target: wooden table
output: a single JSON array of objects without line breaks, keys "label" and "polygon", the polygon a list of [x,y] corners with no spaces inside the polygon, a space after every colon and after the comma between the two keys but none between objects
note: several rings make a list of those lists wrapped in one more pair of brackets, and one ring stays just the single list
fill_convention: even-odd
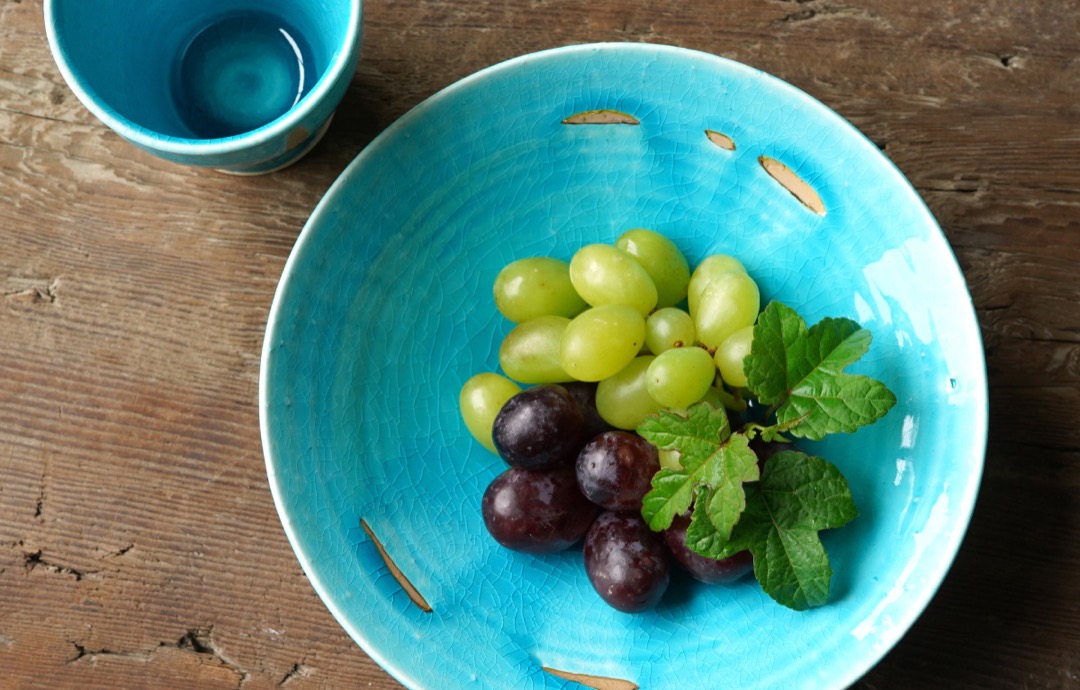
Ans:
[{"label": "wooden table", "polygon": [[1080,28],[1075,0],[735,0],[726,2],[369,0],[362,62],[326,139],[301,164],[265,177],[239,178],[172,165],[138,151],[95,120],[66,87],[47,50],[41,0],[0,0],[0,688],[400,688],[345,635],[318,599],[289,548],[268,491],[258,430],[257,379],[263,331],[275,286],[294,240],[317,201],[350,160],[383,128],[431,93],[485,66],[532,50],[590,41],[647,41],[706,50],[759,67],[807,91],[856,124],[904,171],[939,219],[968,279],[985,341],[993,404],[984,482],[968,536],[941,590],[911,632],[856,688],[1080,688]]}]

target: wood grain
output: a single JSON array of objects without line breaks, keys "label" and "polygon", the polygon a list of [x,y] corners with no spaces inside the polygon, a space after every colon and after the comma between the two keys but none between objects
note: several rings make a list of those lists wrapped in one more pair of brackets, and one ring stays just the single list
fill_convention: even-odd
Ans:
[{"label": "wood grain", "polygon": [[347,637],[320,602],[290,551],[267,489],[258,431],[257,380],[262,334],[274,289],[293,242],[314,206],[342,169],[379,131],[432,93],[485,66],[533,50],[590,41],[648,41],[709,51],[758,67],[800,87],[856,124],[907,175],[941,223],[969,283],[987,351],[992,421],[984,481],[970,529],[953,569],[925,614],[889,655],[855,688],[1080,689],[1080,316],[1080,14],[1072,1],[748,0],[690,3],[621,0],[500,2],[368,0],[362,62],[326,139],[301,163],[265,178],[232,178],[162,162],[119,140],[76,100],[52,63],[44,33],[42,0],[0,1],[0,688],[400,688]]}]

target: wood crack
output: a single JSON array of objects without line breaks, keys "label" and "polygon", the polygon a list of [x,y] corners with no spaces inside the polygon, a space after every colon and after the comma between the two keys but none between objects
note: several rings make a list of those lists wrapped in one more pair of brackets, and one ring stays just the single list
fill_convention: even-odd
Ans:
[{"label": "wood crack", "polygon": [[[778,20],[774,20],[774,24],[783,25],[792,25],[813,20],[840,19],[842,18],[855,19],[866,21],[873,21],[877,18],[868,11],[842,4],[816,3],[812,6],[803,7],[786,15]],[[798,0],[798,5],[809,4],[815,0]]]},{"label": "wood crack", "polygon": [[85,576],[99,572],[97,571],[87,571],[81,570],[67,566],[63,566],[49,561],[43,558],[42,550],[38,550],[24,553],[24,563],[25,569],[27,574],[39,568],[47,572],[72,577],[77,582],[82,580]]},{"label": "wood crack", "polygon": [[114,551],[112,551],[100,557],[100,561],[109,558],[117,558],[126,554],[134,548],[134,543],[132,542]]},{"label": "wood crack", "polygon": [[[182,650],[189,649],[195,653],[209,655],[239,676],[237,688],[241,687],[248,678],[250,674],[225,655],[223,651],[214,641],[212,635],[213,625],[206,628],[188,629],[183,636],[175,643],[175,647]],[[170,646],[163,642],[160,647]]]},{"label": "wood crack", "polygon": [[817,11],[812,8],[808,8],[794,12],[787,15],[780,20],[783,23],[789,23],[803,21],[811,19],[817,15]]},{"label": "wood crack", "polygon": [[42,475],[38,498],[36,500],[34,516],[36,518],[41,518],[44,510],[44,505],[46,497],[47,473],[43,471]]},{"label": "wood crack", "polygon": [[139,652],[119,651],[106,648],[96,649],[92,650],[81,644],[72,640],[66,640],[75,647],[76,652],[74,656],[65,661],[66,664],[73,664],[85,659],[89,663],[93,663],[100,657],[116,657],[144,661],[149,660],[153,655],[153,651],[147,652]]},{"label": "wood crack", "polygon": [[25,111],[17,109],[0,107],[0,113],[4,113],[19,116],[33,118],[49,122],[53,122],[66,125],[83,125],[83,122],[64,119]]},{"label": "wood crack", "polygon": [[59,278],[36,278],[8,277],[7,286],[1,294],[5,300],[16,302],[24,302],[34,304],[56,304],[58,300],[59,288]]},{"label": "wood crack", "polygon": [[[236,677],[236,688],[239,690],[251,675],[222,652],[212,637],[212,626],[205,628],[190,628],[175,642],[161,642],[155,647],[145,650],[119,650],[107,647],[92,649],[74,640],[67,640],[75,649],[75,655],[67,660],[66,664],[81,663],[94,664],[102,658],[111,658],[144,662],[150,662],[164,650],[178,650],[192,653],[218,664]],[[307,672],[307,667],[298,663],[279,685],[283,684],[287,679],[295,675],[304,676]]]},{"label": "wood crack", "polygon": [[294,664],[281,680],[277,683],[277,687],[283,687],[296,678],[303,678],[308,677],[311,673],[311,668],[309,667],[301,661]]}]

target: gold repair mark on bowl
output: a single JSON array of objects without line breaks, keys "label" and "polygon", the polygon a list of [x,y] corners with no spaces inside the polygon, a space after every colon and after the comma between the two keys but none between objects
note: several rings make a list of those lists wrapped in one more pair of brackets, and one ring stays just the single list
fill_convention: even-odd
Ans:
[{"label": "gold repair mark on bowl", "polygon": [[302,126],[298,126],[289,132],[286,139],[285,145],[287,152],[303,144],[309,137],[310,133],[306,127]]},{"label": "gold repair mark on bowl", "polygon": [[787,166],[776,159],[760,156],[759,161],[765,171],[792,194],[805,206],[818,215],[825,215],[826,211],[823,201],[813,188]]},{"label": "gold repair mark on bowl", "polygon": [[432,612],[432,608],[426,600],[412,584],[389,555],[382,544],[365,520],[361,519],[359,523],[375,546],[379,554],[394,577],[413,603],[422,610],[428,613]]},{"label": "gold repair mark on bowl", "polygon": [[713,143],[720,148],[729,151],[734,151],[736,148],[736,144],[732,138],[720,132],[706,128],[705,133],[706,137]]},{"label": "gold repair mark on bowl", "polygon": [[639,686],[632,682],[625,680],[565,671],[551,668],[546,666],[541,668],[546,672],[566,680],[572,681],[595,690],[638,690]]},{"label": "gold repair mark on bowl", "polygon": [[638,119],[627,113],[621,111],[610,109],[595,109],[580,112],[570,116],[562,120],[563,124],[577,125],[584,124],[621,124],[636,125],[640,124]]}]

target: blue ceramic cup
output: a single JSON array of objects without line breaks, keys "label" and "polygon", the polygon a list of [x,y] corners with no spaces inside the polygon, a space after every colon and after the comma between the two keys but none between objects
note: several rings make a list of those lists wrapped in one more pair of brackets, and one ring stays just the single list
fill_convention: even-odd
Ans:
[{"label": "blue ceramic cup", "polygon": [[319,141],[351,81],[360,52],[362,28],[362,0],[187,0],[45,0],[46,28],[52,54],[69,87],[90,111],[123,138],[156,156],[179,163],[214,168],[233,173],[256,174],[280,169],[299,159]]}]

